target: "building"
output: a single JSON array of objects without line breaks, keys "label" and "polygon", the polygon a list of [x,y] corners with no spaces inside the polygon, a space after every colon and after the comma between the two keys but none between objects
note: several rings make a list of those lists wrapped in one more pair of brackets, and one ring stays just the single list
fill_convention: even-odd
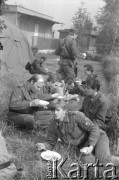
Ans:
[{"label": "building", "polygon": [[[87,51],[96,52],[96,43],[97,31],[95,30],[85,30],[82,35],[82,37],[81,46],[83,50],[85,49]],[[59,36],[60,39],[63,39],[64,38],[69,34],[70,30],[71,29],[66,29],[62,30],[59,30],[60,35]]]},{"label": "building", "polygon": [[[4,12],[4,16],[10,21],[21,29],[24,34],[28,40],[30,44],[32,47],[36,46],[41,49],[48,48],[49,46],[49,49],[52,44],[53,46],[53,44],[52,40],[54,36],[52,35],[54,34],[52,28],[54,24],[62,24],[53,20],[53,17],[45,15],[35,11],[19,6],[15,5],[8,5],[8,7]],[[48,47],[45,47],[46,46]]]}]

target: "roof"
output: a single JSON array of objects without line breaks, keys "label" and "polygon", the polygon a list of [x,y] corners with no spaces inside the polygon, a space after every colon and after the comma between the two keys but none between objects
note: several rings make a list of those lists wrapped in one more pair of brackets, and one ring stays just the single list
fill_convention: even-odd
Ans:
[{"label": "roof", "polygon": [[59,32],[63,32],[64,34],[64,32],[69,33],[70,31],[70,29],[66,29],[62,30],[63,29],[57,31]]},{"label": "roof", "polygon": [[33,16],[35,17],[49,21],[55,24],[64,24],[60,22],[58,22],[53,20],[53,17],[40,13],[26,8],[20,6],[14,5],[6,5],[9,7],[4,11],[5,13],[10,12],[16,12],[14,13],[18,12],[18,13],[30,16],[34,17]]},{"label": "roof", "polygon": [[[99,33],[95,30],[86,30],[82,33],[86,35],[97,36],[98,34]],[[63,30],[58,30],[58,32],[63,33],[61,32],[65,33],[69,33],[70,31],[70,29],[65,29]]]}]

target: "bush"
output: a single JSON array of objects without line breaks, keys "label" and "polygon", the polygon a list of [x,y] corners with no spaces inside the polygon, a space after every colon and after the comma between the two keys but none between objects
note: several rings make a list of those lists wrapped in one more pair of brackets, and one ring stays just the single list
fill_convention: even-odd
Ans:
[{"label": "bush", "polygon": [[86,52],[86,60],[89,60],[101,62],[102,60],[102,55],[96,54],[92,52]]},{"label": "bush", "polygon": [[119,61],[117,57],[113,56],[107,56],[102,59],[103,65],[102,63],[103,69],[102,70],[105,78],[109,84],[114,78],[115,78],[118,73],[119,75]]}]

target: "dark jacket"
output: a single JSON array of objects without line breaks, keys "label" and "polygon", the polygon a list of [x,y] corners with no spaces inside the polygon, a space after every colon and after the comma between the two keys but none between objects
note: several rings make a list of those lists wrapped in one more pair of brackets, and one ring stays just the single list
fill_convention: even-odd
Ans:
[{"label": "dark jacket", "polygon": [[29,71],[30,74],[42,74],[47,75],[48,73],[44,68],[42,65],[41,60],[39,59],[35,59],[30,65],[30,62],[27,63],[25,67],[25,69]]},{"label": "dark jacket", "polygon": [[59,137],[64,144],[68,145],[71,144],[80,146],[83,141],[83,146],[87,141],[87,145],[91,145],[95,147],[100,135],[100,131],[97,125],[96,125],[88,118],[82,113],[78,111],[74,111],[70,112],[66,112],[64,121],[62,122],[57,121],[59,120],[53,120],[49,127],[47,136],[47,140],[45,143],[46,147],[49,149],[53,149],[55,146]]},{"label": "dark jacket", "polygon": [[[74,39],[73,40],[69,34],[65,39],[61,39],[57,48],[55,52],[55,54],[60,56],[62,60],[60,64],[65,65],[69,65],[69,63],[73,62],[78,55],[77,51],[76,42]],[[71,61],[71,62],[69,61],[70,59]]]},{"label": "dark jacket", "polygon": [[102,129],[105,130],[106,127],[105,122],[105,118],[107,114],[108,105],[107,103],[107,99],[104,94],[103,94],[100,92],[99,91],[93,100],[92,100],[91,96],[87,96],[83,99],[85,100],[83,101],[81,110],[86,116],[87,117],[90,119]]},{"label": "dark jacket", "polygon": [[26,114],[30,114],[34,112],[35,108],[31,107],[30,106],[30,101],[34,99],[47,100],[45,101],[50,100],[52,99],[52,98],[50,94],[44,94],[40,91],[36,91],[35,87],[33,85],[32,86],[30,82],[25,82],[27,83],[21,86],[16,87],[13,91],[11,95],[9,106],[9,110],[10,112],[14,112],[24,114],[24,113]]},{"label": "dark jacket", "polygon": [[88,76],[85,82],[86,82],[86,87],[91,87],[93,83],[93,81],[97,78],[97,74],[93,74],[89,76]]},{"label": "dark jacket", "polygon": [[81,96],[86,96],[87,93],[86,92],[84,87],[82,86],[84,85],[79,85],[76,83],[74,83],[74,88],[70,90],[69,91],[70,94],[77,94]]}]

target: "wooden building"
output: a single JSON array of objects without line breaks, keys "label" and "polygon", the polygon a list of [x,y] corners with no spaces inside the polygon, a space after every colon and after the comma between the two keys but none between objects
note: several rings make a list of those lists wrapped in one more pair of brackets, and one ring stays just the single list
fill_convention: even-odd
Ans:
[{"label": "wooden building", "polygon": [[[40,46],[38,48],[42,49],[45,48],[50,48],[48,47],[43,47],[48,45],[50,46],[52,43],[52,39],[54,38],[54,34],[52,28],[54,24],[62,24],[53,20],[53,17],[45,15],[35,11],[19,6],[15,5],[8,5],[8,8],[5,10],[3,15],[11,22],[17,26],[19,27],[19,28],[24,34],[32,47]],[[47,42],[48,40],[48,44]]]}]

